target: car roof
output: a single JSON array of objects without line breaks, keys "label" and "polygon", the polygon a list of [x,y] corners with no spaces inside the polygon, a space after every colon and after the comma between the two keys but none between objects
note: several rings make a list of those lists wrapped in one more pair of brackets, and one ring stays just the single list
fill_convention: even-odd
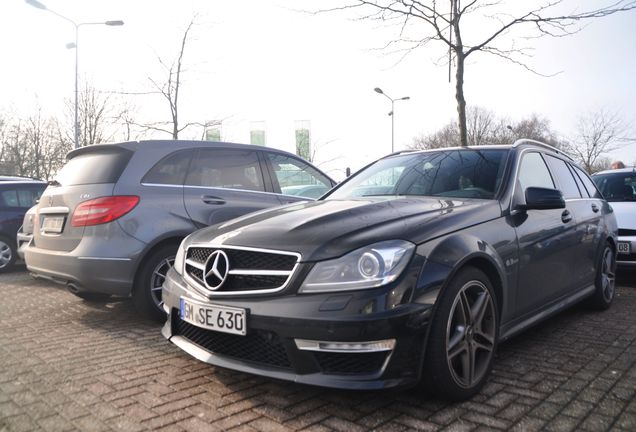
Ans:
[{"label": "car roof", "polygon": [[143,140],[141,141],[133,141],[117,143],[103,144],[99,144],[83,147],[73,150],[67,154],[67,159],[86,153],[103,150],[118,148],[126,149],[132,151],[136,151],[153,147],[160,148],[164,148],[168,147],[176,150],[197,147],[237,149],[266,150],[292,155],[292,154],[283,150],[267,147],[257,145],[226,142],[219,142],[199,140]]},{"label": "car roof", "polygon": [[636,166],[634,167],[630,167],[615,169],[604,170],[593,174],[594,176],[599,175],[600,175],[623,174],[632,172],[636,172]]}]

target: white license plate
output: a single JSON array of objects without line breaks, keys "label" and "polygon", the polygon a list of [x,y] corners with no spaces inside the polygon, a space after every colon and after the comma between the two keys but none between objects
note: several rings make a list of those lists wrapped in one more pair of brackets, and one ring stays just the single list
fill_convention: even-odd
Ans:
[{"label": "white license plate", "polygon": [[44,217],[42,223],[42,231],[50,233],[61,233],[63,229],[64,223],[64,218],[62,215],[57,217]]},{"label": "white license plate", "polygon": [[228,307],[219,305],[198,303],[186,298],[180,298],[180,318],[184,321],[201,328],[227,333],[242,335],[246,335],[246,313],[245,309]]},{"label": "white license plate", "polygon": [[618,253],[621,254],[630,254],[631,252],[631,246],[630,242],[618,242]]}]

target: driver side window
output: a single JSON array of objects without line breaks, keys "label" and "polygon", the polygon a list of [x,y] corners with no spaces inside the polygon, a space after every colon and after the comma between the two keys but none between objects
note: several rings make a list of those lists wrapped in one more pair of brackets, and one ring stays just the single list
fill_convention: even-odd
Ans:
[{"label": "driver side window", "polygon": [[555,185],[545,162],[540,154],[536,152],[531,152],[524,155],[521,161],[518,177],[518,181],[524,194],[526,189],[529,187],[538,187],[555,189]]}]

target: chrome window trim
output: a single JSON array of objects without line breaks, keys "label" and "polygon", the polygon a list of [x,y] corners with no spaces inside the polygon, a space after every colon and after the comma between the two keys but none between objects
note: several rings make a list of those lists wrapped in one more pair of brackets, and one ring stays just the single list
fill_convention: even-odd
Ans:
[{"label": "chrome window trim", "polygon": [[[289,284],[298,268],[301,261],[301,254],[296,252],[250,247],[224,245],[205,243],[194,243],[186,246],[183,273],[183,277],[186,282],[188,287],[191,287],[199,293],[210,299],[217,297],[227,297],[243,295],[254,295],[274,293],[284,290]],[[286,273],[284,274],[277,274],[274,276],[288,276],[284,284],[279,287],[260,290],[234,291],[211,291],[206,289],[197,281],[190,276],[185,268],[186,262],[203,271],[205,270],[205,265],[201,269],[201,264],[193,265],[191,260],[187,259],[189,249],[194,247],[212,249],[224,249],[239,250],[293,256],[297,259],[293,268],[289,271],[273,271],[277,273]],[[242,272],[243,268],[237,270],[230,270],[229,274],[238,274],[265,275],[258,272],[271,272],[264,270],[254,270],[247,272]]]}]

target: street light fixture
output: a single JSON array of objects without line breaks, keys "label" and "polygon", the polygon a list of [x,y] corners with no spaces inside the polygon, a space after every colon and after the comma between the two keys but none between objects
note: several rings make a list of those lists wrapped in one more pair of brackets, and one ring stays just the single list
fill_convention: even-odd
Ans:
[{"label": "street light fixture", "polygon": [[71,19],[63,15],[48,8],[47,6],[36,0],[25,0],[26,3],[36,8],[47,11],[72,24],[75,28],[75,42],[66,44],[67,49],[75,49],[75,94],[74,115],[75,119],[74,128],[74,147],[79,148],[79,132],[78,82],[78,42],[79,30],[80,26],[93,25],[120,26],[124,25],[123,20],[112,20],[101,22],[85,22],[77,23]]},{"label": "street light fixture", "polygon": [[395,152],[394,151],[394,117],[395,119],[394,112],[394,105],[396,101],[404,100],[408,100],[411,98],[408,96],[394,99],[389,96],[385,93],[384,93],[382,89],[377,87],[373,89],[377,93],[381,94],[386,97],[391,101],[391,110],[388,114],[391,118],[392,121],[391,126],[392,139],[391,146],[391,153]]}]

